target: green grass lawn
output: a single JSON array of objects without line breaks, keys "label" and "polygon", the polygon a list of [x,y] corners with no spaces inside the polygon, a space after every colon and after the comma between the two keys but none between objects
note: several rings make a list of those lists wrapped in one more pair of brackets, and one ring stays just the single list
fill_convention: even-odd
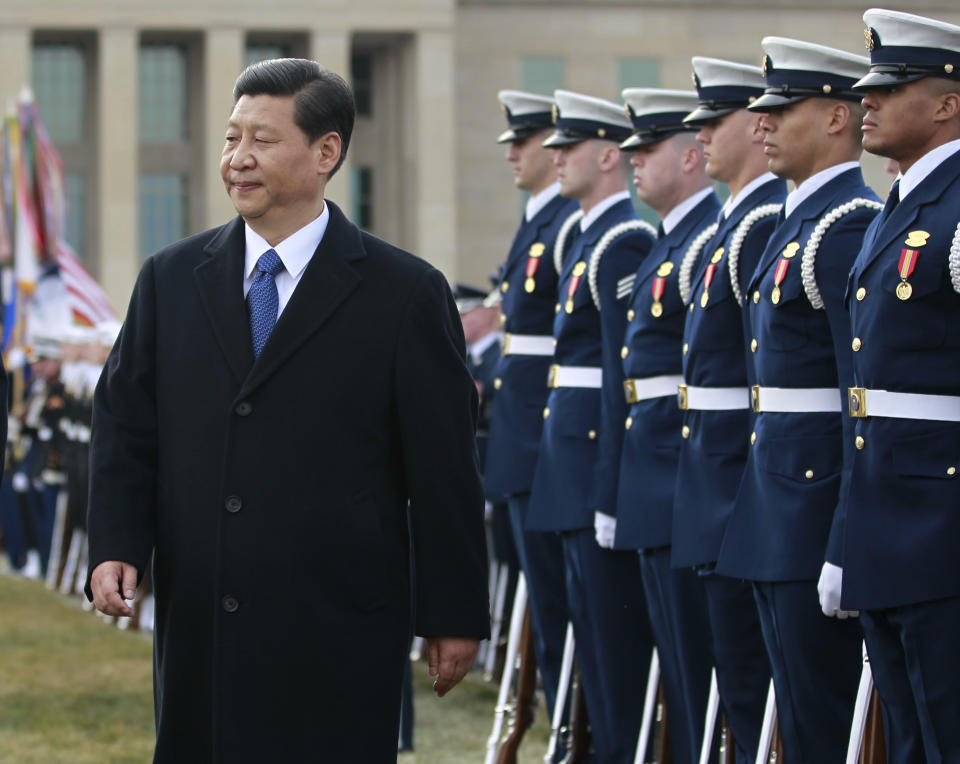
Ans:
[{"label": "green grass lawn", "polygon": [[[0,762],[14,764],[102,764],[106,762],[150,762],[153,744],[153,723],[150,636],[116,629],[80,607],[79,600],[48,591],[41,583],[0,574]],[[401,755],[400,764],[475,764],[482,761],[491,727],[498,688],[472,675],[442,700],[434,697],[425,664],[414,665],[416,726],[415,753]],[[540,764],[547,745],[548,725],[542,704],[533,729],[528,732],[518,760],[523,764]]]}]

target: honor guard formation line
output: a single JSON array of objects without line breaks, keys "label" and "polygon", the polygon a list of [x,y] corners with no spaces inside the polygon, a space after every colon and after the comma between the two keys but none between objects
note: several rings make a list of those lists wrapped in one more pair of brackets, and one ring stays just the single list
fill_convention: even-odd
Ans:
[{"label": "honor guard formation line", "polygon": [[[487,504],[492,624],[477,662],[501,686],[484,757],[486,764],[512,764],[535,712],[546,714],[552,729],[544,763],[656,764],[855,764],[960,763],[960,596],[960,245],[960,26],[897,11],[872,8],[863,14],[867,56],[774,35],[757,41],[758,66],[698,56],[691,59],[692,90],[625,88],[621,104],[562,89],[548,95],[503,89],[498,96],[508,127],[498,138],[527,204],[492,291],[457,287],[469,367],[481,396],[478,438]],[[109,324],[34,341],[31,385],[10,418],[0,517],[11,567],[66,593],[81,593],[87,576],[85,526],[92,389],[120,326]],[[891,160],[896,177],[884,200],[864,182],[859,162],[863,150]],[[123,624],[152,628],[149,596]],[[638,199],[657,214],[656,226],[640,219],[629,190],[632,181]],[[408,701],[399,749],[413,748]]]},{"label": "honor guard formation line", "polygon": [[[509,127],[500,137],[517,187],[530,195],[493,292],[482,303],[486,335],[473,352],[478,363],[496,337],[503,346],[494,368],[476,367],[487,414],[485,485],[493,536],[493,627],[486,668],[497,671],[497,643],[507,651],[485,762],[513,762],[537,701],[534,664],[553,729],[544,762],[802,764],[960,762],[960,655],[952,638],[960,629],[960,474],[960,389],[951,370],[960,363],[960,27],[907,13],[873,8],[864,14],[869,57],[774,35],[758,41],[759,66],[703,57],[692,58],[693,91],[626,88],[620,104],[561,89],[547,96],[504,89],[498,96]],[[884,202],[864,181],[859,163],[863,149],[892,161],[897,177]],[[639,218],[628,190],[631,178],[638,198],[660,218],[655,227]],[[511,579],[511,541],[521,573]],[[730,190],[722,202],[714,184]]]}]

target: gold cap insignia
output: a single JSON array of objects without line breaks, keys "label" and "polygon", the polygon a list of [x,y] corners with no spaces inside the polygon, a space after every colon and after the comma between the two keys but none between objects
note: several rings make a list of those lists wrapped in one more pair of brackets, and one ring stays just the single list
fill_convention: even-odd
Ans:
[{"label": "gold cap insignia", "polygon": [[865,46],[868,51],[872,52],[880,46],[880,40],[875,30],[871,28],[864,29]]},{"label": "gold cap insignia", "polygon": [[925,245],[930,237],[930,233],[922,230],[917,230],[909,232],[905,241],[905,244],[910,247],[921,247]]},{"label": "gold cap insignia", "polygon": [[597,133],[598,137],[603,138],[606,136],[606,130],[603,128],[598,128]]},{"label": "gold cap insignia", "polygon": [[541,242],[536,242],[531,245],[528,255],[531,257],[537,258],[542,256],[546,250],[546,246]]},{"label": "gold cap insignia", "polygon": [[768,55],[764,55],[761,66],[763,75],[766,77],[768,73],[773,67],[772,61]]},{"label": "gold cap insignia", "polygon": [[558,122],[559,116],[559,111],[558,107],[555,102],[551,107],[552,122],[555,124]]},{"label": "gold cap insignia", "polygon": [[662,277],[666,277],[670,275],[674,269],[674,263],[670,261],[666,261],[661,263],[657,271],[657,276]]},{"label": "gold cap insignia", "polygon": [[824,84],[822,87],[822,91],[826,94],[830,94],[832,91],[832,86],[828,84]]},{"label": "gold cap insignia", "polygon": [[954,73],[954,65],[950,64],[945,64],[944,69],[945,73],[950,74]]},{"label": "gold cap insignia", "polygon": [[628,104],[624,106],[624,111],[627,118],[632,120],[632,117],[631,108]]}]

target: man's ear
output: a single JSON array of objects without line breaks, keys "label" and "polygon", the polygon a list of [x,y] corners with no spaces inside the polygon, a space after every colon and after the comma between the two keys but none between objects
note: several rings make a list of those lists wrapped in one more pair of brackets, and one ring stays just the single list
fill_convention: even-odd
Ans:
[{"label": "man's ear", "polygon": [[337,165],[341,156],[342,144],[340,135],[336,131],[331,131],[322,135],[315,140],[312,147],[317,166],[317,173],[321,175],[329,175]]},{"label": "man's ear", "polygon": [[938,106],[934,113],[934,120],[937,122],[942,122],[957,118],[960,113],[960,93],[953,91],[949,91],[940,96]]},{"label": "man's ear", "polygon": [[852,115],[849,105],[842,101],[835,101],[827,111],[827,130],[828,134],[835,134],[843,131],[850,122]]}]

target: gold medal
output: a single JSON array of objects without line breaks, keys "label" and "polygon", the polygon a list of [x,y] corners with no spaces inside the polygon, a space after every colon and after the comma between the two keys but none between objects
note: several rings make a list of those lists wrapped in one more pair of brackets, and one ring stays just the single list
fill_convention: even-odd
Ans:
[{"label": "gold medal", "polygon": [[651,304],[650,312],[652,316],[658,318],[662,316],[663,312],[663,306],[660,301],[656,301]]},{"label": "gold medal", "polygon": [[527,293],[531,293],[534,292],[536,286],[534,278],[529,277],[525,279],[524,288]]},{"label": "gold medal", "polygon": [[781,290],[779,286],[775,286],[772,291],[771,295],[771,299],[772,303],[776,305],[780,302],[781,296]]},{"label": "gold medal", "polygon": [[902,301],[908,300],[912,294],[912,285],[906,281],[901,281],[896,288],[896,296]]},{"label": "gold medal", "polygon": [[709,294],[706,289],[701,293],[700,304],[701,308],[706,308],[709,301]]},{"label": "gold medal", "polygon": [[565,305],[565,309],[566,313],[571,314],[574,309],[574,302],[572,298],[571,298],[566,301]]}]

